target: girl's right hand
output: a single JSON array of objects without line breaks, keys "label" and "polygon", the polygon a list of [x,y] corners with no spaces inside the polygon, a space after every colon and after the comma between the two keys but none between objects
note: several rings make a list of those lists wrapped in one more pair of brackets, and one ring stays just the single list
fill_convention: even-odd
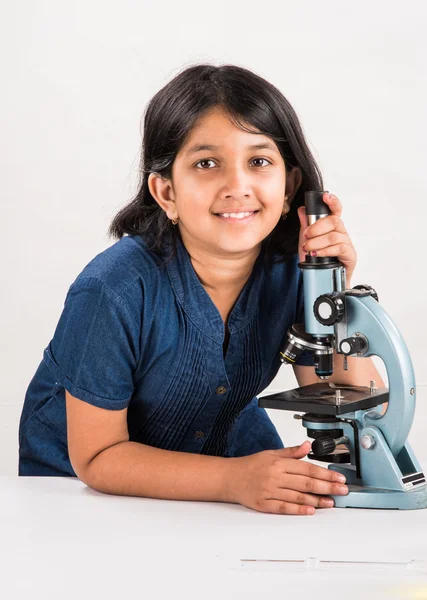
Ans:
[{"label": "girl's right hand", "polygon": [[229,459],[232,463],[230,478],[230,497],[229,501],[238,503],[261,512],[298,515],[313,515],[316,508],[329,508],[334,506],[334,501],[328,495],[348,495],[348,488],[344,483],[344,476],[336,472],[299,459],[305,457],[310,451],[311,443],[307,441],[299,446],[275,450],[268,450],[247,456]]}]

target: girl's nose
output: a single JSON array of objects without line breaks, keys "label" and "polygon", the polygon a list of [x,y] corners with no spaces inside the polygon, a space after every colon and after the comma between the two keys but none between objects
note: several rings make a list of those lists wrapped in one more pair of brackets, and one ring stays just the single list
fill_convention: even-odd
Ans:
[{"label": "girl's nose", "polygon": [[234,167],[232,168],[228,168],[224,175],[223,184],[223,190],[226,197],[233,196],[239,197],[242,196],[247,196],[251,194],[250,175],[243,167]]}]

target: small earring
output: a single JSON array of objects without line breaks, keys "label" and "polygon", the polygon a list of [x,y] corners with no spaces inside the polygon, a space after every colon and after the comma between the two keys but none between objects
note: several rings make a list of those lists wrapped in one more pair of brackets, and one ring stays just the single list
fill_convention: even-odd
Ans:
[{"label": "small earring", "polygon": [[178,218],[174,219],[169,220],[171,221],[173,225],[177,225],[178,221]]},{"label": "small earring", "polygon": [[[287,216],[287,212],[285,210],[282,214],[281,218],[284,220],[286,220]],[[286,194],[284,198],[286,200],[288,200],[288,196]]]}]

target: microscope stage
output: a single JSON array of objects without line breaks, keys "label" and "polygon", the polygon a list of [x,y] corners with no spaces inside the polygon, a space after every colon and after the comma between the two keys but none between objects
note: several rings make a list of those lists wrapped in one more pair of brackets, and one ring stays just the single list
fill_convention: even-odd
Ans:
[{"label": "microscope stage", "polygon": [[[369,387],[344,385],[340,387],[337,383],[333,389],[328,383],[321,382],[309,385],[259,398],[258,406],[267,408],[336,416],[359,410],[372,408],[388,401],[389,397],[389,388],[377,388],[372,394]],[[341,398],[336,398],[339,389]]]}]

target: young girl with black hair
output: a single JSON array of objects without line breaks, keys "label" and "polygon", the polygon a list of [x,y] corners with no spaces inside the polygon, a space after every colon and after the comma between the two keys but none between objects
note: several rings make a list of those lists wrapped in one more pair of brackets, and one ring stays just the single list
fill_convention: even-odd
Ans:
[{"label": "young girl with black hair", "polygon": [[[329,495],[349,493],[340,474],[301,460],[310,450],[310,442],[287,449],[257,397],[273,381],[281,364],[279,356],[289,325],[304,321],[302,274],[297,265],[307,251],[318,256],[336,256],[346,267],[347,288],[356,264],[356,252],[341,219],[342,206],[336,195],[323,194],[332,214],[307,227],[304,205],[304,191],[324,189],[321,174],[304,138],[298,118],[286,98],[272,84],[247,69],[232,65],[217,66],[201,64],[183,70],[151,99],[145,112],[140,186],[135,198],[116,215],[108,232],[119,240],[92,259],[70,286],[56,330],[27,389],[19,430],[19,475],[76,476],[91,487],[104,493],[174,499],[234,502],[265,512],[312,515],[317,508],[334,506]],[[363,385],[382,380],[370,359],[348,359],[348,372],[337,359],[331,381]],[[293,367],[299,386],[317,382],[312,354],[304,352]]]}]

